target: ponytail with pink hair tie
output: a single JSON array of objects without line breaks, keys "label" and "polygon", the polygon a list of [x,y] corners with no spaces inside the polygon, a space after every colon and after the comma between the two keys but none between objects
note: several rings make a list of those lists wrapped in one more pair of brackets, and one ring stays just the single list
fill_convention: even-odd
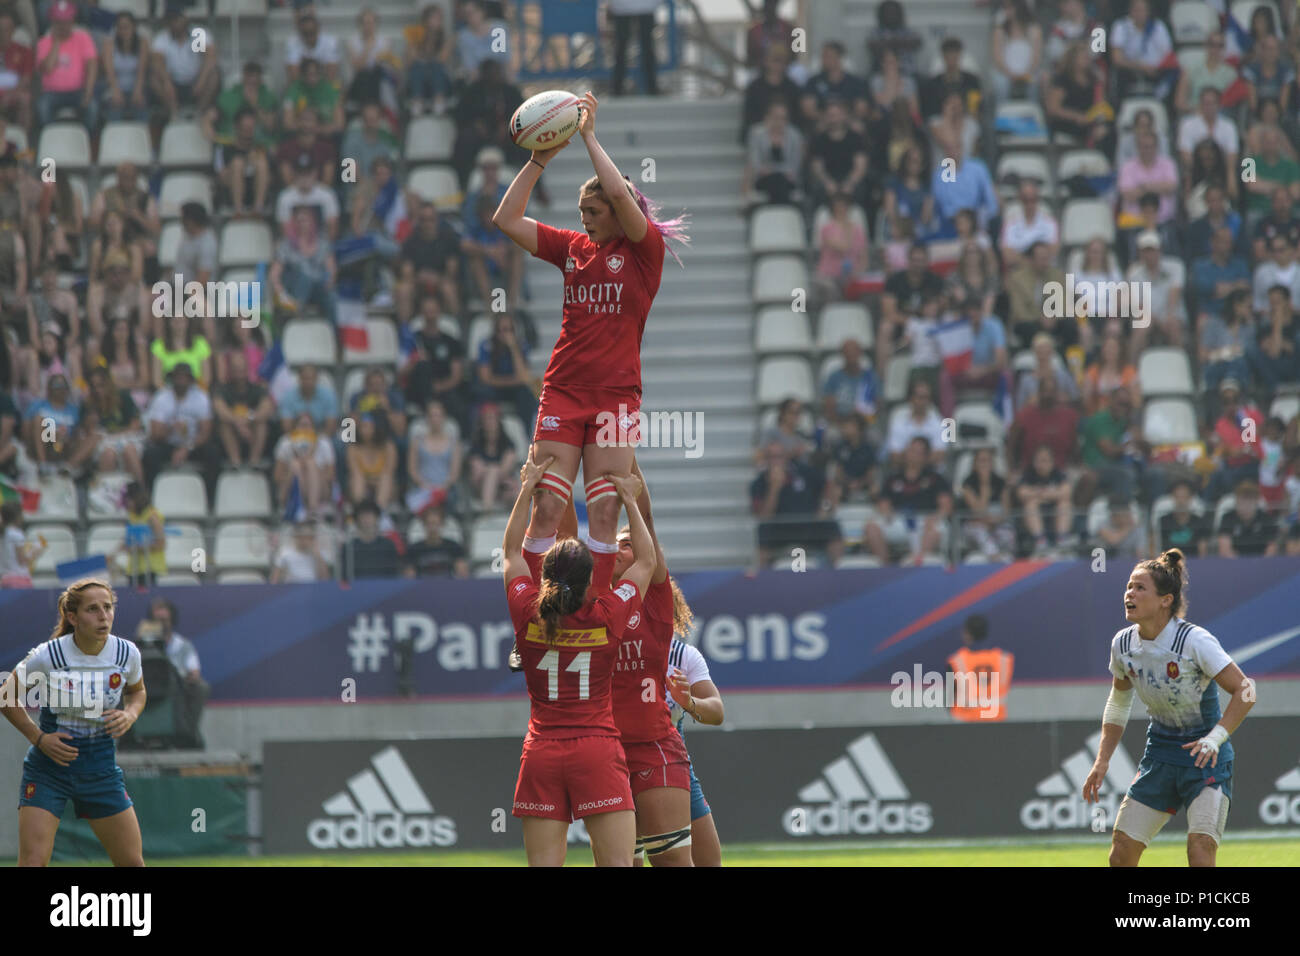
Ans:
[{"label": "ponytail with pink hair tie", "polygon": [[[624,176],[630,190],[647,221],[659,231],[666,241],[670,239],[689,247],[690,241],[686,228],[690,214],[683,214],[671,219],[661,220],[657,218],[661,208],[659,204],[651,200],[642,193],[628,177]],[[672,246],[666,246],[669,253],[684,269],[684,264]]]}]

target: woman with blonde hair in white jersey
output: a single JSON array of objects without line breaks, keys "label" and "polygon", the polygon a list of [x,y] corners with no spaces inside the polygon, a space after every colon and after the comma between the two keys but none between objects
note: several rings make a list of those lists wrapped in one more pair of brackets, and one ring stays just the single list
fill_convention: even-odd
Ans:
[{"label": "woman with blonde hair in white jersey", "polygon": [[[132,642],[111,634],[116,604],[115,593],[105,581],[86,578],[68,587],[59,597],[57,622],[50,639],[31,650],[0,688],[3,714],[32,744],[24,760],[19,803],[19,866],[45,866],[50,860],[60,819],[69,798],[77,815],[87,820],[115,866],[144,866],[140,828],[116,758],[116,741],[136,722],[146,703],[140,651]],[[24,707],[29,701],[40,704],[39,723],[33,723]]]},{"label": "woman with blonde hair in white jersey", "polygon": [[[1172,548],[1155,559],[1138,563],[1130,575],[1124,595],[1125,618],[1131,624],[1113,637],[1110,656],[1113,684],[1103,715],[1102,741],[1095,762],[1082,788],[1085,801],[1096,802],[1129,715],[1135,690],[1150,714],[1145,751],[1136,776],[1121,804],[1115,821],[1109,860],[1111,866],[1136,866],[1145,848],[1182,806],[1188,817],[1188,866],[1214,866],[1231,799],[1234,751],[1229,741],[1255,702],[1255,687],[1208,631],[1181,618],[1188,608],[1184,593],[1188,578],[1183,552]],[[1231,695],[1226,711],[1220,713],[1219,687]]]}]

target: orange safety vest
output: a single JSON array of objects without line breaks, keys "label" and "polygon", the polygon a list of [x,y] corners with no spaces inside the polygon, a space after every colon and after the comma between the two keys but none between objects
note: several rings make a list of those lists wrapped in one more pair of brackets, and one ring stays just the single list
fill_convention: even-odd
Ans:
[{"label": "orange safety vest", "polygon": [[[996,674],[998,683],[995,688],[991,678],[983,678],[986,682],[982,689],[977,683],[971,690],[982,696],[987,693],[988,707],[981,707],[978,699],[972,701],[968,695],[965,701],[968,706],[958,706],[959,701],[955,698],[951,712],[954,719],[970,722],[1006,720],[1006,699],[1013,671],[1014,655],[997,648],[974,650],[964,647],[948,658],[949,669],[957,676],[956,687],[960,687],[967,683],[964,674]],[[988,709],[993,709],[995,713],[987,714]]]}]

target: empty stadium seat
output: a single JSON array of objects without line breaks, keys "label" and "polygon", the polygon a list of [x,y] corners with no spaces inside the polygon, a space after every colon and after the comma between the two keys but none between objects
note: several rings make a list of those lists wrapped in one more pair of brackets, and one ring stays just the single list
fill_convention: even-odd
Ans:
[{"label": "empty stadium seat", "polygon": [[130,12],[139,20],[149,21],[150,15],[150,0],[100,0],[98,6],[103,10],[114,13]]},{"label": "empty stadium seat", "polygon": [[1152,444],[1177,444],[1195,442],[1199,439],[1195,409],[1189,400],[1178,398],[1165,398],[1148,401],[1144,408],[1142,433],[1144,438]]},{"label": "empty stadium seat", "polygon": [[387,319],[371,317],[367,319],[368,337],[368,349],[361,351],[345,348],[343,357],[346,363],[367,365],[376,364],[394,365],[398,359],[399,344],[397,328],[394,322]]},{"label": "empty stadium seat", "polygon": [[985,402],[970,402],[960,404],[955,408],[953,416],[957,425],[957,441],[963,444],[992,442],[1001,445],[1004,433],[1004,424],[1002,418],[992,406]]},{"label": "empty stadium seat", "polygon": [[265,573],[255,570],[247,569],[245,570],[236,570],[218,571],[216,578],[218,584],[264,584],[268,581]]},{"label": "empty stadium seat", "polygon": [[272,513],[272,499],[270,486],[266,476],[258,471],[225,471],[219,476],[215,492],[214,516],[219,519],[246,518],[266,518]]},{"label": "empty stadium seat", "polygon": [[1269,411],[1270,416],[1279,417],[1284,423],[1288,423],[1300,413],[1300,396],[1294,395],[1278,395],[1273,401]]},{"label": "empty stadium seat", "polygon": [[1206,58],[1205,48],[1195,47],[1183,47],[1178,52],[1179,67],[1182,71],[1195,73],[1203,70]]},{"label": "empty stadium seat", "polygon": [[477,363],[481,344],[492,336],[493,317],[489,315],[479,315],[472,319],[466,339],[467,344],[466,359],[471,364]]},{"label": "empty stadium seat", "polygon": [[86,542],[85,555],[89,556],[98,554],[111,555],[125,544],[126,525],[118,522],[112,523],[102,523],[91,526]]},{"label": "empty stadium seat", "polygon": [[124,162],[131,162],[144,169],[153,164],[153,149],[147,124],[140,122],[107,122],[101,131],[97,164],[102,169],[111,169]]},{"label": "empty stadium seat", "polygon": [[1041,183],[1044,191],[1050,189],[1053,179],[1047,160],[1042,154],[1034,152],[1009,152],[1002,155],[997,163],[996,176],[999,192],[1005,199],[1016,195],[1016,187],[1012,185],[1003,185],[1005,179],[1013,175],[1022,178],[1033,178]]},{"label": "empty stadium seat", "polygon": [[758,405],[775,405],[792,396],[809,403],[815,399],[815,387],[807,360],[799,358],[762,358],[758,367],[757,400]]},{"label": "empty stadium seat", "polygon": [[33,573],[54,573],[58,564],[79,558],[75,534],[71,526],[64,524],[34,524],[26,528],[29,542],[35,543],[44,538],[46,545],[46,549],[33,565]]},{"label": "empty stadium seat", "polygon": [[[474,563],[493,561],[494,550],[501,548],[507,518],[503,516],[489,516],[476,519],[470,541],[469,558]],[[500,568],[496,571],[500,575]]]},{"label": "empty stadium seat", "polygon": [[165,219],[179,218],[182,205],[189,202],[198,202],[211,214],[213,207],[213,191],[211,178],[204,174],[189,172],[168,173],[163,179],[158,203],[160,216]]},{"label": "empty stadium seat", "polygon": [[353,397],[359,394],[364,390],[366,369],[352,368],[347,371],[337,392],[340,398],[340,408],[347,409],[351,407]]},{"label": "empty stadium seat", "polygon": [[226,224],[221,232],[219,248],[219,260],[223,269],[239,266],[255,267],[261,264],[268,264],[273,260],[274,250],[271,228],[265,221],[231,221]]},{"label": "empty stadium seat", "polygon": [[810,278],[807,266],[801,257],[789,255],[764,256],[755,262],[754,271],[753,297],[756,304],[781,302],[789,306],[793,301],[793,295],[796,289],[803,289],[806,296],[809,286]]},{"label": "empty stadium seat", "polygon": [[883,387],[883,395],[886,402],[890,404],[903,401],[906,397],[911,367],[910,355],[896,353],[890,359],[885,372]]},{"label": "empty stadium seat", "polygon": [[194,472],[180,471],[164,471],[155,478],[153,489],[153,502],[166,521],[185,519],[207,520],[209,510],[206,489],[201,477]]},{"label": "empty stadium seat", "polygon": [[4,139],[7,143],[12,143],[16,152],[23,153],[27,151],[29,144],[27,134],[25,130],[11,123],[6,125]]},{"label": "empty stadium seat", "polygon": [[213,146],[204,135],[197,121],[185,119],[176,119],[169,123],[163,130],[160,142],[158,162],[164,169],[187,168],[200,168],[210,171],[212,167],[213,155]]},{"label": "empty stadium seat", "polygon": [[1170,7],[1169,17],[1172,36],[1176,45],[1206,43],[1210,34],[1219,29],[1219,16],[1209,4],[1195,0],[1181,0]]},{"label": "empty stadium seat", "polygon": [[807,314],[793,311],[786,307],[770,306],[760,310],[756,320],[755,347],[757,354],[788,353],[805,354],[813,349]]},{"label": "empty stadium seat", "polygon": [[1066,202],[1061,219],[1061,243],[1067,246],[1083,245],[1095,238],[1100,236],[1110,243],[1114,243],[1115,231],[1114,216],[1110,205],[1102,199],[1077,199]]},{"label": "empty stadium seat", "polygon": [[[1108,519],[1110,511],[1109,499],[1105,496],[1094,499],[1089,507],[1087,515],[1087,530],[1089,536],[1095,536]],[[1142,521],[1141,511],[1136,502],[1130,502],[1129,507],[1135,524],[1140,526]]]},{"label": "empty stadium seat", "polygon": [[247,18],[265,18],[268,14],[268,0],[214,0],[214,13],[217,17],[228,18],[237,15],[240,19]]},{"label": "empty stadium seat", "polygon": [[1180,348],[1165,347],[1161,348],[1147,348],[1140,357],[1138,371],[1142,395],[1150,397],[1165,395],[1192,395],[1195,391],[1190,364],[1184,351]]},{"label": "empty stadium seat", "polygon": [[271,555],[267,529],[261,524],[249,521],[230,521],[221,524],[217,529],[214,547],[214,562],[220,571],[235,568],[269,568]]},{"label": "empty stadium seat", "polygon": [[417,116],[410,120],[406,129],[404,147],[404,158],[408,164],[431,162],[448,162],[451,158],[456,132],[455,124],[451,118],[443,116]]},{"label": "empty stadium seat", "polygon": [[847,555],[840,559],[836,567],[841,570],[856,569],[877,569],[883,566],[879,560],[872,555],[862,554],[857,554],[853,555]]},{"label": "empty stadium seat", "polygon": [[37,511],[30,517],[35,520],[78,521],[80,516],[76,488],[72,479],[52,474],[31,484],[32,489],[41,492]]},{"label": "empty stadium seat", "polygon": [[855,545],[862,541],[865,524],[876,514],[870,505],[857,503],[840,504],[836,512],[836,517],[840,525],[842,537],[847,545]]},{"label": "empty stadium seat", "polygon": [[1057,177],[1061,183],[1075,176],[1095,177],[1109,175],[1113,170],[1111,162],[1103,152],[1091,149],[1076,149],[1064,153],[1058,162]]},{"label": "empty stadium seat", "polygon": [[1216,504],[1212,528],[1214,533],[1217,534],[1223,519],[1228,512],[1234,510],[1236,506],[1236,499],[1235,492],[1231,492],[1222,496]]},{"label": "empty stadium seat", "polygon": [[165,539],[165,561],[168,569],[192,577],[195,549],[206,551],[206,542],[200,526],[192,522],[180,522],[174,523],[169,520],[167,524],[168,532]]},{"label": "empty stadium seat", "polygon": [[169,268],[175,264],[180,243],[183,237],[183,230],[179,221],[175,220],[163,223],[157,247],[157,256],[160,267]]},{"label": "empty stadium seat", "polygon": [[438,165],[416,167],[409,174],[407,188],[421,198],[432,203],[441,211],[457,211],[464,199],[456,176],[451,167]]},{"label": "empty stadium seat", "polygon": [[822,308],[818,320],[817,348],[822,351],[838,351],[845,339],[856,339],[868,352],[874,343],[874,339],[870,312],[866,306],[858,303],[830,303]]},{"label": "empty stadium seat", "polygon": [[285,324],[282,334],[282,347],[285,360],[290,366],[305,364],[333,366],[337,361],[335,329],[327,319],[295,319]]},{"label": "empty stadium seat", "polygon": [[54,159],[56,166],[56,176],[58,170],[88,169],[92,164],[90,136],[87,128],[79,123],[63,122],[52,122],[42,129],[38,143],[37,152],[38,161],[42,163],[47,159]]},{"label": "empty stadium seat", "polygon": [[750,220],[749,247],[752,254],[800,252],[808,247],[803,217],[798,208],[793,206],[765,206],[756,210]]}]

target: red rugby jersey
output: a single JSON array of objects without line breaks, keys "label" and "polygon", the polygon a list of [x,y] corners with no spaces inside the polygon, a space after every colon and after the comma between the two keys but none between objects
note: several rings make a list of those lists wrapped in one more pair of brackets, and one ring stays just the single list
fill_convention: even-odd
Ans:
[{"label": "red rugby jersey", "polygon": [[539,588],[529,576],[518,576],[507,584],[508,604],[531,701],[528,737],[567,738],[586,736],[618,736],[611,705],[611,679],[620,639],[631,615],[640,613],[641,598],[635,585],[627,581],[562,620],[561,630],[553,645],[548,645],[534,614]]},{"label": "red rugby jersey", "polygon": [[640,346],[648,314],[660,284],[665,252],[664,238],[652,223],[641,241],[635,244],[624,235],[599,247],[583,232],[555,228],[538,222],[536,256],[557,266],[564,273],[564,301],[561,331],[544,376],[543,384],[608,387],[641,385]]},{"label": "red rugby jersey", "polygon": [[[624,742],[648,742],[660,740],[674,731],[665,699],[668,662],[672,639],[673,604],[670,577],[661,583],[648,585],[640,612],[629,616],[619,647],[613,675],[613,709],[614,721]],[[654,682],[654,700],[646,700],[644,681],[648,678]]]}]

